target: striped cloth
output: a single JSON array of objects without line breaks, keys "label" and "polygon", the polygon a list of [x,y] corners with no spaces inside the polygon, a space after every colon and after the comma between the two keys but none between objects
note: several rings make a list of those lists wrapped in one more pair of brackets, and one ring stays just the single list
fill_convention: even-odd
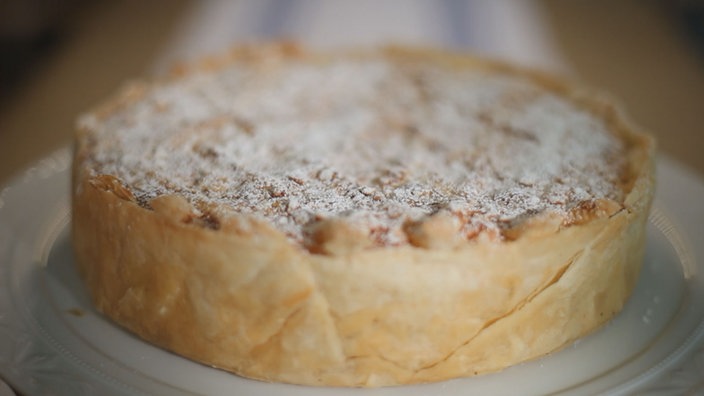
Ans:
[{"label": "striped cloth", "polygon": [[161,72],[172,63],[220,51],[234,44],[244,42],[281,39],[292,39],[313,47],[363,46],[388,44],[429,45],[470,51],[480,55],[505,60],[562,74],[569,74],[569,68],[559,54],[539,2],[525,0],[251,0],[209,0],[195,3],[175,35],[154,66],[154,72]]}]

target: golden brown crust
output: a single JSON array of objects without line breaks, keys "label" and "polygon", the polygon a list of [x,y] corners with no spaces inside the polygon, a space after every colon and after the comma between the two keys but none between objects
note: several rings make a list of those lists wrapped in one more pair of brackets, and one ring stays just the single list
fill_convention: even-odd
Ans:
[{"label": "golden brown crust", "polygon": [[[79,138],[74,166],[73,237],[77,264],[99,310],[142,338],[194,360],[256,379],[314,385],[375,386],[435,381],[490,372],[549,353],[603,325],[622,308],[636,281],[644,250],[645,226],[653,190],[653,144],[651,138],[634,132],[612,106],[536,74],[536,82],[554,85],[609,121],[629,145],[629,175],[624,176],[625,199],[623,203],[598,202],[574,216],[570,221],[541,216],[522,224],[521,229],[504,240],[479,237],[469,241],[453,239],[453,219],[438,217],[405,226],[411,244],[395,247],[370,248],[366,238],[333,221],[322,223],[315,231],[316,249],[305,250],[263,221],[221,209],[214,227],[200,210],[176,195],[156,198],[147,209],[135,202],[129,190],[109,176],[91,177],[80,161],[90,150]],[[395,48],[399,56],[433,57],[459,67],[500,67],[467,57]]]}]

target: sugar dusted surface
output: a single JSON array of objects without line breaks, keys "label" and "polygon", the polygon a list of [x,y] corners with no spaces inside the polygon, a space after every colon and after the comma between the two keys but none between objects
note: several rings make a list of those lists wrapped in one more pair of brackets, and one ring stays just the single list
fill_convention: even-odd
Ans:
[{"label": "sugar dusted surface", "polygon": [[321,63],[272,60],[258,67],[232,65],[216,72],[202,72],[150,88],[141,98],[106,116],[86,115],[81,122],[91,151],[84,165],[94,174],[115,174],[145,207],[154,196],[177,193],[198,206],[219,205],[267,219],[297,242],[305,240],[308,226],[326,218],[343,218],[368,230],[380,244],[406,244],[403,224],[443,211],[460,220],[460,231],[467,239],[482,231],[499,232],[541,212],[565,215],[583,203],[605,198],[619,201],[623,199],[619,181],[623,143],[609,133],[603,121],[569,101],[517,77],[473,70],[459,71],[442,70],[427,64],[400,64],[384,57],[334,60]]}]

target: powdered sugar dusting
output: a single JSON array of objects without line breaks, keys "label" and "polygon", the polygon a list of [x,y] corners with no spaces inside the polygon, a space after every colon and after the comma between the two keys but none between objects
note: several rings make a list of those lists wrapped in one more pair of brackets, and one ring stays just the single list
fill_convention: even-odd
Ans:
[{"label": "powdered sugar dusting", "polygon": [[218,204],[266,218],[296,241],[303,241],[307,225],[326,218],[344,218],[367,227],[382,245],[407,243],[402,224],[443,210],[462,220],[462,232],[469,236],[483,230],[501,230],[537,213],[550,212],[564,215],[584,202],[605,198],[621,201],[620,175],[622,143],[609,133],[603,121],[567,100],[517,77],[475,71],[450,71],[423,64],[402,64],[380,56],[372,58],[339,59],[321,63],[292,60],[267,63],[267,67],[233,65],[212,73],[201,73],[151,88],[142,98],[103,118],[91,114],[82,119],[92,149],[85,166],[97,174],[113,174],[122,180],[144,206],[157,195],[177,193],[198,204]]}]

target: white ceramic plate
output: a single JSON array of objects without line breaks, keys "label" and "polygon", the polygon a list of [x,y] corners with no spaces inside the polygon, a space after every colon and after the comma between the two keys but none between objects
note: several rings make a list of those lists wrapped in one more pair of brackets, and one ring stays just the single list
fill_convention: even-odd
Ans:
[{"label": "white ceramic plate", "polygon": [[641,277],[633,296],[621,314],[600,330],[560,352],[495,374],[434,384],[372,389],[315,388],[265,383],[244,379],[190,361],[146,344],[101,317],[92,307],[74,269],[69,237],[69,174],[70,150],[64,149],[45,159],[0,192],[0,376],[25,395],[134,395],[147,394],[170,395],[323,395],[336,396],[458,394],[613,394],[684,394],[704,391],[704,197],[704,183],[674,162],[664,159],[659,162],[659,189],[649,228],[646,257]]}]

